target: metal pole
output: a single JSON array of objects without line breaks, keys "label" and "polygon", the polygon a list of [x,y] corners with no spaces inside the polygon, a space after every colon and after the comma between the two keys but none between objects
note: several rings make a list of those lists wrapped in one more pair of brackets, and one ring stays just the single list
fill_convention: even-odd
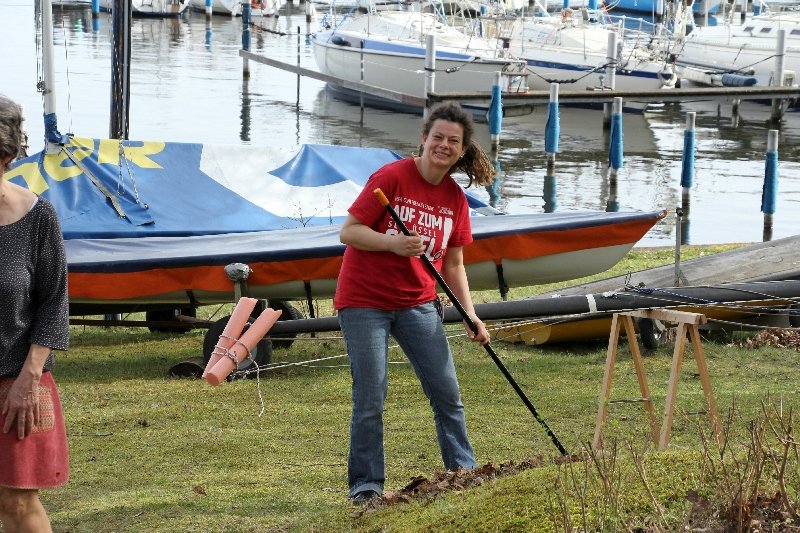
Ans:
[{"label": "metal pole", "polygon": [[113,38],[112,57],[111,92],[111,107],[109,133],[111,139],[127,139],[129,131],[129,105],[130,97],[129,93],[130,75],[131,40],[130,30],[131,10],[131,0],[114,0],[112,11],[112,34]]},{"label": "metal pole", "polygon": [[[426,101],[429,97],[429,94],[435,92],[435,79],[436,57],[436,43],[435,34],[429,33],[426,37],[425,75],[425,95]],[[427,118],[430,105],[427,103],[423,114],[424,118]]]},{"label": "metal pole", "polygon": [[[617,32],[609,32],[607,44],[607,64],[605,68],[605,79],[603,84],[603,88],[607,88],[613,91],[615,88],[615,77],[617,61]],[[609,127],[611,120],[610,116],[611,112],[611,104],[605,102],[604,107],[604,127]]]},{"label": "metal pole", "polygon": [[[779,87],[784,84],[785,68],[784,69],[786,49],[786,29],[778,29],[776,44],[775,65],[771,86]],[[777,98],[772,100],[771,109],[771,121],[780,121],[782,114],[782,100]]]},{"label": "metal pole", "polygon": [[674,262],[675,260],[674,269],[674,286],[679,287],[681,282],[680,277],[681,248],[682,236],[681,220],[683,215],[682,208],[676,208],[676,234],[675,247]]}]

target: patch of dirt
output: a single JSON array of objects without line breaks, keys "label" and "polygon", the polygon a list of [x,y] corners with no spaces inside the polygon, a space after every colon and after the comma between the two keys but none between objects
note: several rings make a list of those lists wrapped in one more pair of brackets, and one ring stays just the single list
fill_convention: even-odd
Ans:
[{"label": "patch of dirt", "polygon": [[800,330],[792,329],[771,329],[769,330],[761,330],[753,337],[737,343],[737,346],[748,348],[757,348],[767,346],[782,348],[791,348],[800,351]]},{"label": "patch of dirt", "polygon": [[414,477],[405,487],[397,491],[385,491],[382,496],[352,510],[351,516],[355,518],[383,507],[415,501],[431,501],[441,494],[448,492],[461,492],[465,489],[482,485],[486,482],[502,476],[516,474],[525,470],[542,466],[547,461],[557,464],[578,460],[579,456],[557,456],[550,459],[539,455],[531,459],[525,460],[518,463],[511,461],[499,464],[490,463],[471,469],[458,469],[454,471],[444,471],[436,472],[430,479],[423,476]]}]

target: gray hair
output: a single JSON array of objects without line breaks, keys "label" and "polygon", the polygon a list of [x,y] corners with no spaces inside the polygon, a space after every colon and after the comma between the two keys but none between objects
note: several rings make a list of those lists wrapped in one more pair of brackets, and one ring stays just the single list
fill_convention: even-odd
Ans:
[{"label": "gray hair", "polygon": [[11,161],[27,156],[27,136],[23,128],[23,111],[21,106],[7,97],[0,95],[0,159],[6,159],[11,155]]}]

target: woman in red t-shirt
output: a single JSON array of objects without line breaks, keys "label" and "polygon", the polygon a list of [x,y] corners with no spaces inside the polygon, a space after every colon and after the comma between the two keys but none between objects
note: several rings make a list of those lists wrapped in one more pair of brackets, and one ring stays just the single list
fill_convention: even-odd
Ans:
[{"label": "woman in red t-shirt", "polygon": [[[477,335],[465,324],[467,335],[476,342],[488,343],[490,334],[475,314],[463,262],[463,247],[472,241],[468,205],[464,192],[451,176],[452,172],[465,172],[473,184],[490,185],[496,173],[491,161],[473,140],[474,128],[471,118],[457,103],[447,102],[432,109],[423,127],[419,155],[387,164],[372,175],[361,193],[350,208],[340,234],[341,241],[347,245],[334,299],[350,360],[352,380],[352,410],[348,467],[349,495],[354,502],[362,502],[381,495],[384,485],[383,408],[388,388],[388,337],[393,336],[410,361],[431,404],[442,458],[447,469],[474,468],[476,464],[472,447],[467,436],[463,405],[450,349],[440,318],[435,280],[418,257],[425,253],[478,327]],[[381,189],[413,235],[405,236],[372,193],[377,188]]]}]

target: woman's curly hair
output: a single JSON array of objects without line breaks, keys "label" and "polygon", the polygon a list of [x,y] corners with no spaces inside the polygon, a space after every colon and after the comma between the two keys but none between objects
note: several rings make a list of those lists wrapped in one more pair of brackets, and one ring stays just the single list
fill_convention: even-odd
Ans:
[{"label": "woman's curly hair", "polygon": [[[463,156],[450,168],[449,173],[462,172],[468,176],[469,180],[468,187],[474,183],[483,186],[491,185],[496,175],[496,170],[491,160],[474,139],[474,123],[470,114],[465,111],[456,101],[445,101],[432,108],[423,126],[423,133],[428,136],[435,120],[441,120],[461,124],[463,131],[462,141],[465,149]],[[417,155],[422,155],[424,145],[420,145]]]},{"label": "woman's curly hair", "polygon": [[[0,159],[6,160],[10,155],[12,161],[27,156],[27,136],[23,129],[23,124],[24,120],[21,106],[5,96],[0,95]],[[3,171],[8,170],[5,167]]]}]

